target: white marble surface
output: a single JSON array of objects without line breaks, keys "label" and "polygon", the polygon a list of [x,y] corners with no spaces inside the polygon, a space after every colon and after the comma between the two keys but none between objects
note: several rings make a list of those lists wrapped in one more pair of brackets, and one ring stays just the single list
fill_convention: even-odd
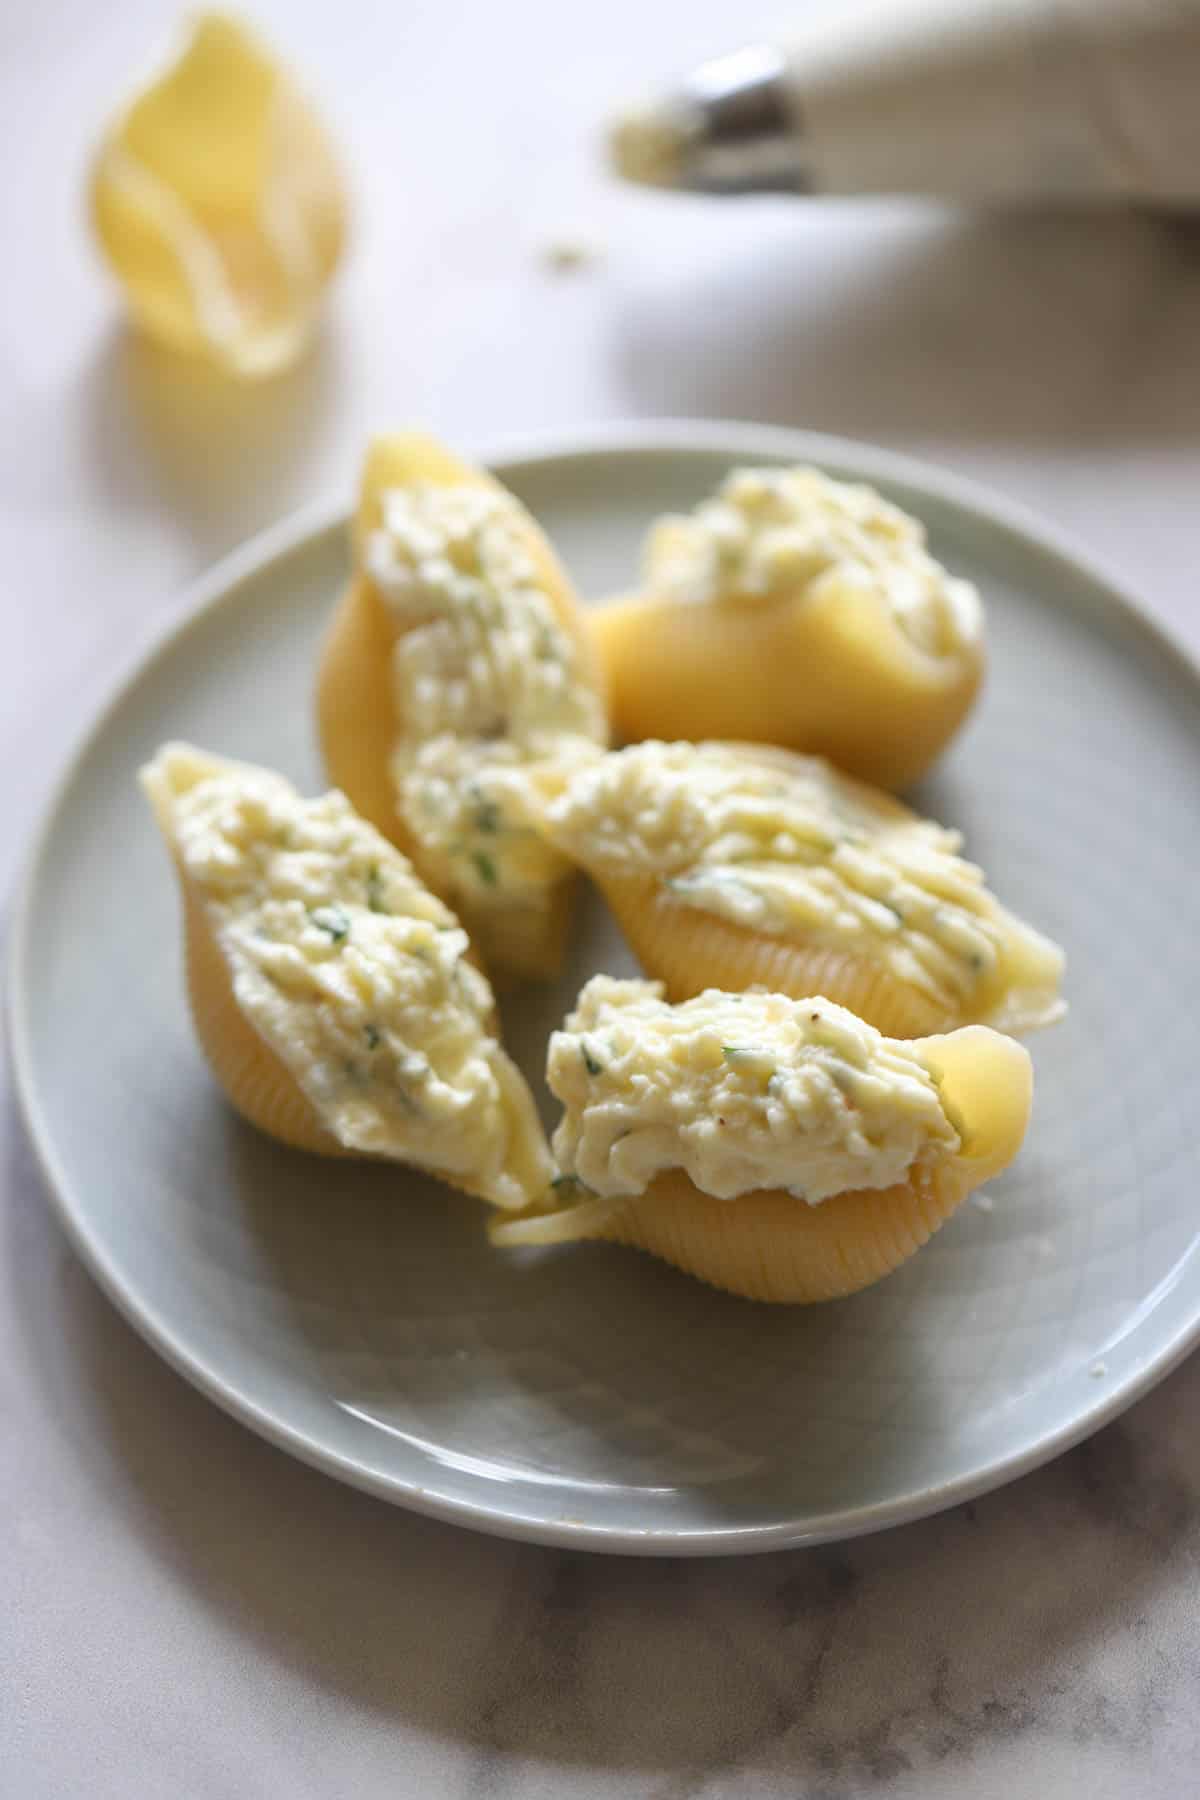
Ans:
[{"label": "white marble surface", "polygon": [[[260,5],[258,16],[312,76],[353,160],[360,208],[356,250],[318,353],[291,377],[264,390],[224,391],[126,340],[80,223],[81,168],[98,119],[174,9],[158,0],[39,0],[0,19],[0,357],[6,400],[0,443],[0,565],[6,570],[0,712],[0,873],[7,889],[30,825],[74,734],[138,638],[215,555],[298,503],[346,487],[368,426],[417,417],[468,443],[621,415],[706,414],[809,425],[913,449],[996,484],[1070,529],[1200,646],[1194,582],[1200,463],[1200,229],[1143,218],[979,221],[919,207],[714,205],[621,193],[598,177],[589,131],[611,96],[784,15],[786,8],[664,7],[612,0],[594,16],[532,0]],[[158,1363],[101,1298],[51,1222],[10,1101],[4,1101],[0,1230],[0,1792],[18,1797],[435,1795],[540,1797],[851,1796],[1137,1800],[1196,1792],[1200,1480],[1195,1363],[1086,1447],[972,1508],[847,1548],[704,1566],[617,1562],[508,1546],[395,1512],[291,1463],[232,1424]],[[569,277],[542,267],[539,248],[564,235],[596,240],[603,260]]]}]

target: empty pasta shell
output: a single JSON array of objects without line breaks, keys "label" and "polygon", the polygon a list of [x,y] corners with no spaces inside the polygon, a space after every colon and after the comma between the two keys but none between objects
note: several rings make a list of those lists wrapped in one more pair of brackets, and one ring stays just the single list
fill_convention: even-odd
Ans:
[{"label": "empty pasta shell", "polygon": [[1027,1052],[1011,1039],[982,1027],[967,1027],[948,1035],[929,1037],[914,1045],[938,1072],[948,1112],[952,1110],[962,1138],[960,1152],[939,1164],[914,1168],[907,1181],[885,1189],[847,1192],[812,1206],[783,1191],[756,1192],[729,1201],[705,1195],[679,1170],[661,1174],[642,1196],[622,1204],[588,1203],[548,1216],[494,1222],[488,1231],[497,1245],[586,1239],[608,1240],[644,1250],[717,1287],[748,1299],[777,1303],[810,1303],[848,1296],[884,1278],[921,1248],[972,1191],[1004,1169],[1017,1154],[1027,1129],[1032,1099],[1032,1064]]},{"label": "empty pasta shell", "polygon": [[264,376],[292,362],[309,338],[344,243],[346,204],[342,178],[329,138],[308,103],[267,48],[239,21],[219,13],[202,13],[187,25],[175,55],[122,109],[102,141],[91,175],[91,214],[99,244],[123,288],[132,316],[148,335],[174,348],[202,356],[237,376]]}]

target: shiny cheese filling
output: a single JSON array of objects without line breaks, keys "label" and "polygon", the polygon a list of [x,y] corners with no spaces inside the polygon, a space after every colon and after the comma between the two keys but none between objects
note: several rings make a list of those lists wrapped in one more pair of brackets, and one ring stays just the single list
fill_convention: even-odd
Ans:
[{"label": "shiny cheese filling", "polygon": [[951,577],[926,550],[924,526],[867,486],[836,481],[810,467],[745,469],[732,472],[715,495],[688,515],[668,515],[651,530],[645,556],[645,581],[649,592],[687,603],[758,604],[792,598],[830,600],[867,597],[883,608],[915,648],[932,657],[950,656],[979,637],[982,614],[977,592],[969,582]]},{"label": "shiny cheese filling", "polygon": [[760,1190],[781,1190],[813,1206],[850,1190],[887,1188],[905,1180],[915,1164],[945,1159],[960,1148],[960,1136],[945,1111],[935,1078],[909,1045],[892,1040],[826,999],[794,1000],[759,991],[731,995],[713,989],[676,1006],[664,1002],[662,984],[597,976],[584,987],[575,1010],[549,1044],[548,1083],[566,1110],[552,1142],[563,1175],[598,1198],[639,1196],[664,1170],[682,1169],[700,1191],[726,1201]]},{"label": "shiny cheese filling", "polygon": [[556,842],[598,874],[659,877],[671,901],[755,930],[868,954],[949,1012],[1016,1030],[1058,1017],[1062,955],[1057,946],[1003,910],[984,886],[982,871],[959,857],[960,834],[916,817],[884,795],[843,777],[822,760],[752,747],[648,741],[604,757],[576,774],[546,812]]},{"label": "shiny cheese filling", "polygon": [[233,765],[191,781],[185,749],[165,751],[155,766],[170,781],[172,840],[184,873],[200,896],[229,967],[238,1006],[288,1068],[329,1131],[347,1148],[404,1160],[474,1184],[500,1205],[518,1207],[528,1196],[503,1168],[517,1123],[510,1118],[513,1072],[490,1027],[494,999],[487,981],[466,958],[469,940],[452,913],[421,884],[404,857],[357,814],[338,791],[305,801],[278,775]]},{"label": "shiny cheese filling", "polygon": [[542,585],[519,510],[509,497],[480,486],[418,484],[381,495],[382,525],[367,539],[366,569],[398,630],[392,672],[397,717],[405,723],[391,762],[404,819],[426,850],[438,858],[459,888],[477,897],[510,897],[544,887],[566,873],[565,859],[535,831],[529,804],[531,772],[576,764],[596,754],[606,730],[601,703],[580,668],[578,652]]}]

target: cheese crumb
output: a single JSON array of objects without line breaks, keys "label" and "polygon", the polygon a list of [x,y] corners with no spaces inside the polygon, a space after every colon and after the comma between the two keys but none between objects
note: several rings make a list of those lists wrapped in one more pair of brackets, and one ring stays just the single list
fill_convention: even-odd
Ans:
[{"label": "cheese crumb", "polygon": [[565,236],[550,239],[540,249],[540,260],[543,266],[553,273],[560,274],[576,273],[593,266],[601,260],[603,254],[599,245],[593,241]]}]

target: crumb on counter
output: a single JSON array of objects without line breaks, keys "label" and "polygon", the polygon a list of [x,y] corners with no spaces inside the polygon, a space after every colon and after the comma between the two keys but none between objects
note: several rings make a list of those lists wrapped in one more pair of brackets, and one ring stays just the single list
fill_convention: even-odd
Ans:
[{"label": "crumb on counter", "polygon": [[595,240],[563,235],[548,239],[539,248],[538,259],[544,268],[555,274],[567,274],[580,272],[595,265],[602,259],[603,249]]}]

